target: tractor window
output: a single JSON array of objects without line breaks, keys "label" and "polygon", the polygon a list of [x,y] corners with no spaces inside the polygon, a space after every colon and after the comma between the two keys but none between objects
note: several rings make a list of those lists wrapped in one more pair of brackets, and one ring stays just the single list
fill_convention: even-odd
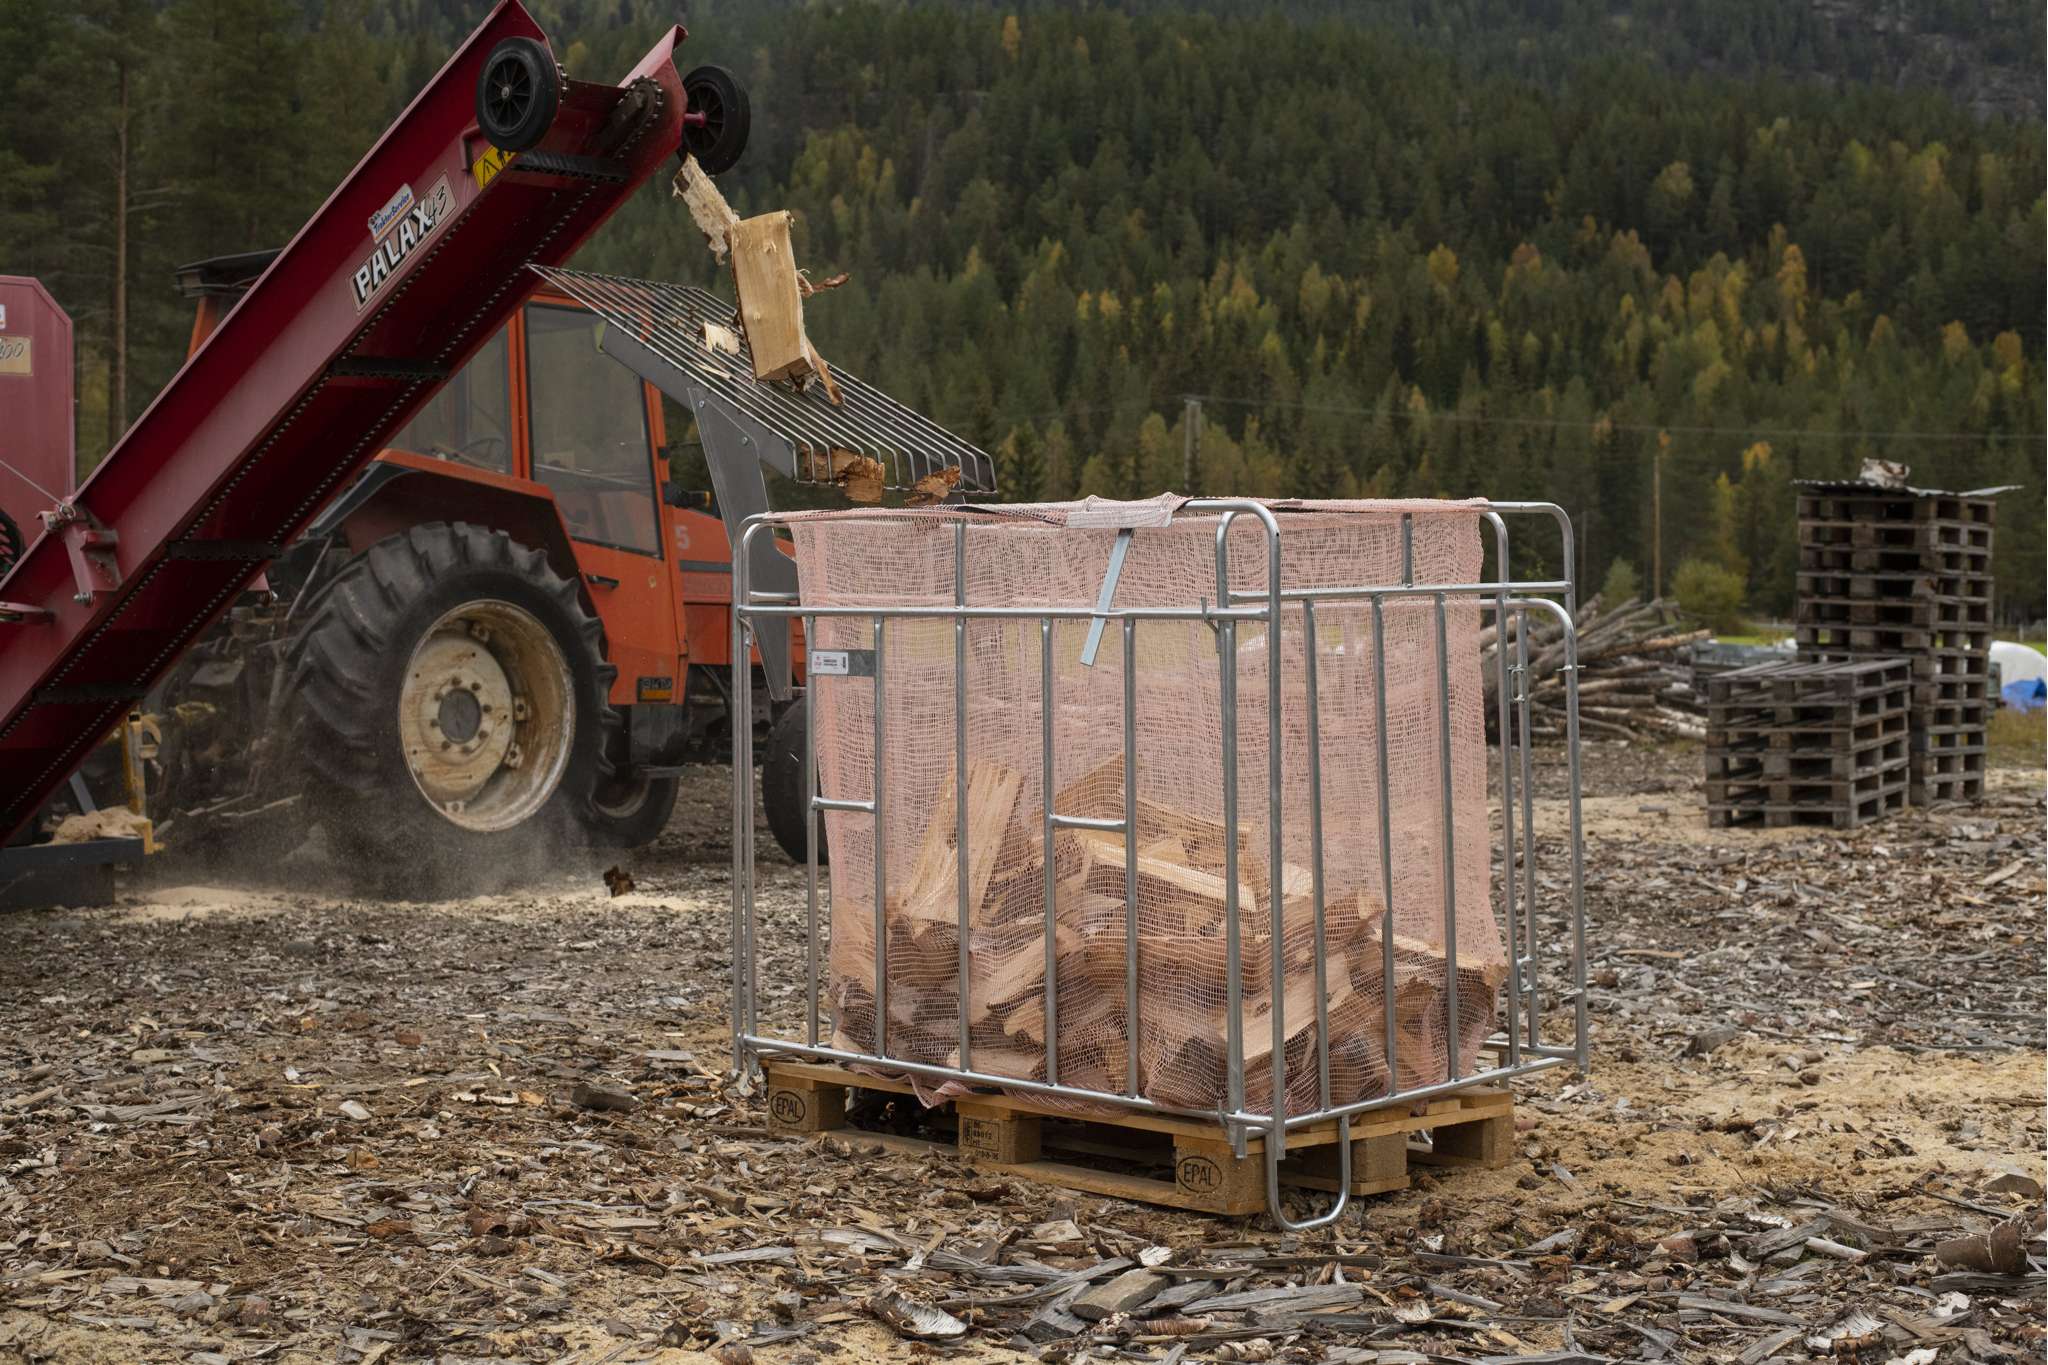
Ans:
[{"label": "tractor window", "polygon": [[511,418],[506,333],[501,329],[388,443],[394,448],[506,474],[511,474]]},{"label": "tractor window", "polygon": [[591,314],[579,309],[534,304],[526,314],[533,475],[551,489],[573,537],[650,555],[660,553],[656,496],[642,385],[630,372],[598,350],[601,322]]}]

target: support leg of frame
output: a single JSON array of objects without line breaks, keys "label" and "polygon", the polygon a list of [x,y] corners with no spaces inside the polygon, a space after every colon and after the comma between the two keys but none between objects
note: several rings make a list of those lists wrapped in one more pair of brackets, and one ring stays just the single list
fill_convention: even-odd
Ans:
[{"label": "support leg of frame", "polygon": [[804,1078],[771,1074],[771,1084],[767,1098],[768,1126],[774,1130],[793,1133],[815,1133],[835,1130],[845,1126],[846,1087]]},{"label": "support leg of frame", "polygon": [[1473,1166],[1490,1169],[1505,1166],[1513,1153],[1514,1117],[1507,1113],[1468,1123],[1438,1127],[1432,1131],[1433,1145],[1429,1153],[1415,1153],[1416,1163],[1440,1166]]},{"label": "support leg of frame", "polygon": [[1035,1115],[1021,1114],[1001,1106],[978,1104],[964,1099],[953,1103],[958,1120],[958,1147],[963,1156],[974,1161],[1005,1165],[1014,1165],[1038,1160],[1041,1152],[1041,1119]]},{"label": "support leg of frame", "polygon": [[1229,1141],[1176,1136],[1174,1144],[1175,1189],[1182,1207],[1222,1214],[1251,1214],[1266,1208],[1265,1164],[1262,1152],[1256,1151],[1241,1158],[1235,1154]]}]

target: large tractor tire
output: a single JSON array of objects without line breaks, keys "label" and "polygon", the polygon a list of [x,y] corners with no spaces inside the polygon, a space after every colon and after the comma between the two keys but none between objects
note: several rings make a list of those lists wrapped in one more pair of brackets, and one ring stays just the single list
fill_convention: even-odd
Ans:
[{"label": "large tractor tire", "polygon": [[[792,861],[802,864],[806,859],[806,827],[810,793],[805,789],[803,763],[805,742],[804,707],[801,702],[787,706],[774,723],[760,752],[763,810],[771,835]],[[818,834],[818,854],[821,865],[828,860],[824,825],[821,819]]]},{"label": "large tractor tire", "polygon": [[523,863],[582,828],[606,823],[593,801],[615,776],[608,756],[619,721],[607,698],[616,669],[604,659],[602,624],[581,604],[576,583],[555,573],[542,552],[519,545],[502,532],[458,522],[422,524],[385,539],[347,563],[317,596],[289,647],[290,713],[296,754],[308,771],[308,799],[339,853],[373,860],[392,877],[444,880]]},{"label": "large tractor tire", "polygon": [[615,848],[637,848],[653,842],[668,825],[678,799],[679,779],[674,776],[655,776],[637,773],[607,778],[598,785],[583,822],[588,840],[595,846]]}]

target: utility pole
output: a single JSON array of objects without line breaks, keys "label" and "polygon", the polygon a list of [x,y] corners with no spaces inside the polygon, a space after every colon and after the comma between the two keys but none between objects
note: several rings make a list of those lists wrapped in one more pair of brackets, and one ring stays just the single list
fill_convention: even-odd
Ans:
[{"label": "utility pole", "polygon": [[1201,400],[1197,395],[1183,395],[1184,407],[1184,455],[1183,494],[1191,496],[1195,493],[1195,473],[1200,450]]},{"label": "utility pole", "polygon": [[1662,565],[1661,472],[1665,453],[1670,443],[1669,433],[1659,430],[1653,463],[1652,502],[1653,579],[1650,596],[1654,599],[1662,596],[1664,583]]},{"label": "utility pole", "polygon": [[110,388],[108,411],[108,447],[116,443],[127,428],[128,307],[129,123],[129,61],[125,51],[117,59],[117,89],[115,201],[114,214],[115,242]]}]

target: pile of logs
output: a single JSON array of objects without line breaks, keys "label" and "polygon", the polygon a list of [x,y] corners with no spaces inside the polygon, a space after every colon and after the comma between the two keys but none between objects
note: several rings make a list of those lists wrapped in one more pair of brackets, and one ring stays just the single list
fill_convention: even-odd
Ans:
[{"label": "pile of logs", "polygon": [[[1580,730],[1583,737],[1604,739],[1705,738],[1700,702],[1693,690],[1690,657],[1694,645],[1711,637],[1709,630],[1688,628],[1673,603],[1632,599],[1608,611],[1598,595],[1581,605],[1575,617],[1578,638]],[[1548,614],[1528,613],[1532,732],[1540,736],[1563,736],[1565,729],[1564,647],[1561,627]],[[1488,628],[1481,633],[1488,730],[1497,724],[1496,629]],[[1508,648],[1514,650],[1517,618],[1509,618]]]},{"label": "pile of logs", "polygon": [[[1138,1093],[1164,1104],[1207,1111],[1222,1102],[1226,1080],[1226,828],[1213,821],[1142,798],[1137,803]],[[981,759],[968,768],[966,880],[969,901],[968,1064],[974,1071],[1037,1080],[1048,1078],[1044,826],[1018,771]],[[1325,949],[1332,1097],[1338,1104],[1443,1080],[1449,1051],[1443,946],[1396,935],[1394,942],[1395,1056],[1390,1070],[1386,1044],[1386,976],[1380,904],[1371,893],[1330,889]],[[1057,1079],[1062,1084],[1122,1093],[1130,1082],[1125,845],[1122,835],[1066,829],[1054,835]],[[913,871],[886,901],[887,1056],[958,1068],[960,951],[955,793],[950,779],[937,795]],[[1235,839],[1243,990],[1241,1014],[1247,1104],[1260,1111],[1272,1102],[1271,884],[1260,832],[1246,826]],[[1310,871],[1283,867],[1283,943],[1288,1109],[1299,1114],[1317,1106],[1315,970]],[[836,1045],[867,1052],[875,1047],[873,931],[861,914],[834,928],[832,984]],[[1467,1059],[1493,1027],[1499,965],[1459,963],[1460,1049]],[[1068,786],[1054,800],[1061,815],[1111,820],[1124,815],[1122,762],[1117,758]],[[834,857],[834,878],[849,871]]]}]

